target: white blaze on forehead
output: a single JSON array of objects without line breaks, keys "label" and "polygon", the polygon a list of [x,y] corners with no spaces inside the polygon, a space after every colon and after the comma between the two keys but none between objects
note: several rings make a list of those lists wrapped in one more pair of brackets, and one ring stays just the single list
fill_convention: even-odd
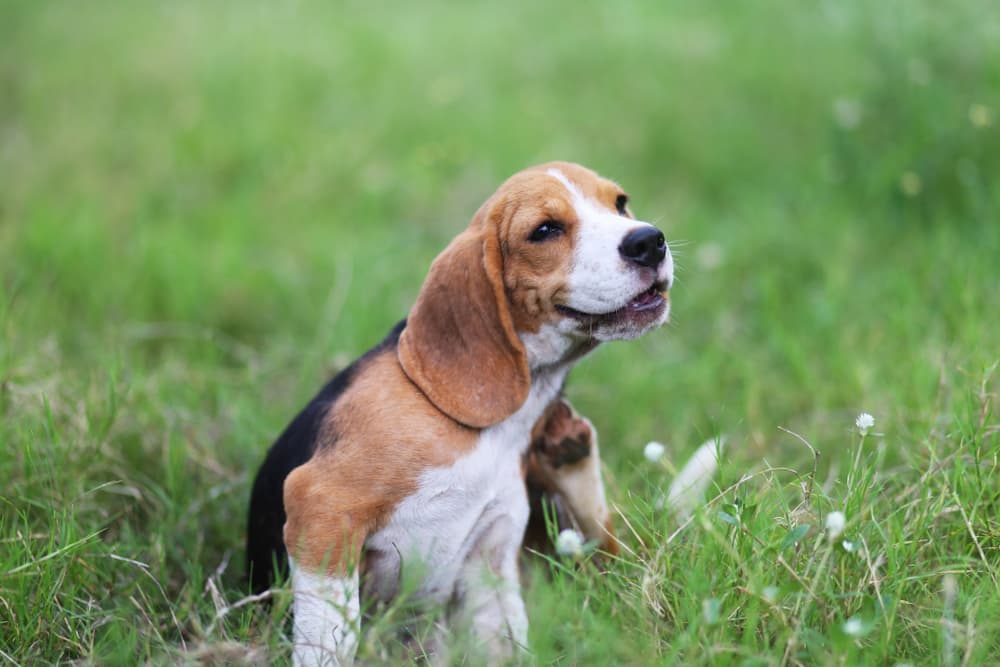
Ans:
[{"label": "white blaze on forehead", "polygon": [[548,175],[552,176],[561,182],[571,194],[574,200],[574,206],[577,201],[585,202],[585,197],[577,186],[561,171],[555,168],[551,168],[546,171]]},{"label": "white blaze on forehead", "polygon": [[[585,313],[602,314],[624,307],[628,302],[650,286],[650,277],[625,261],[618,250],[623,239],[631,230],[650,225],[612,212],[586,196],[562,171],[551,167],[546,173],[559,181],[568,191],[578,219],[577,234],[572,265],[568,279],[569,295],[566,306]],[[656,279],[661,281],[673,279],[672,259],[668,249],[666,256],[658,269]]]}]

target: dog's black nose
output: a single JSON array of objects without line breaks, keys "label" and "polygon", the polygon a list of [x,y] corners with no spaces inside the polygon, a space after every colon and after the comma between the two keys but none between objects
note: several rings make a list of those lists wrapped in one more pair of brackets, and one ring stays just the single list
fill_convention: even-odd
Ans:
[{"label": "dog's black nose", "polygon": [[624,238],[619,248],[620,254],[626,261],[648,267],[656,267],[663,261],[667,250],[664,235],[659,229],[651,226],[644,226],[631,231]]}]

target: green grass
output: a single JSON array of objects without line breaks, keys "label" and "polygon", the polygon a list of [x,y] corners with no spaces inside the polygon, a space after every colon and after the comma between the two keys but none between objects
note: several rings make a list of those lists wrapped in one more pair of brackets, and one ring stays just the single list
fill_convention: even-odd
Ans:
[{"label": "green grass", "polygon": [[[286,594],[269,610],[253,602],[219,615],[241,598],[243,523],[251,476],[269,443],[329,374],[376,342],[411,305],[429,261],[505,176],[551,158],[581,161],[627,186],[637,214],[660,223],[674,244],[680,268],[672,325],[640,341],[603,348],[575,369],[568,394],[598,427],[627,553],[605,573],[553,564],[551,581],[536,575],[526,590],[536,663],[569,665],[986,664],[1000,662],[1000,422],[995,405],[1000,344],[1000,10],[987,0],[862,2],[449,4],[433,2],[382,9],[370,3],[47,3],[13,0],[0,9],[0,664],[286,661]],[[686,526],[652,507],[671,474],[641,457],[646,441],[663,440],[675,465],[718,432],[729,442],[713,500]],[[379,621],[361,653],[376,665],[392,653],[392,615]],[[845,511],[851,552],[822,533],[826,514]],[[862,439],[852,424],[861,410],[875,415],[875,431]]]}]

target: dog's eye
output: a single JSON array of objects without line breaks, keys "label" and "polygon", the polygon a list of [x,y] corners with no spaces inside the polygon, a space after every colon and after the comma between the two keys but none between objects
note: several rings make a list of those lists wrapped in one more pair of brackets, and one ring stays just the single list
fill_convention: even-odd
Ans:
[{"label": "dog's eye", "polygon": [[628,196],[624,194],[619,194],[616,199],[615,204],[616,209],[619,214],[624,216],[628,215],[627,206],[628,200]]},{"label": "dog's eye", "polygon": [[535,243],[546,241],[560,236],[564,231],[564,227],[562,223],[552,220],[547,220],[538,225],[532,232],[528,238],[528,241]]}]

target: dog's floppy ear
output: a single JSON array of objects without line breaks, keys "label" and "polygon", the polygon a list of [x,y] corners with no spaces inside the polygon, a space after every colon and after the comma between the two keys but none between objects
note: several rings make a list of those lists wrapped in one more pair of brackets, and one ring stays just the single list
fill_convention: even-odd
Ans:
[{"label": "dog's floppy ear", "polygon": [[460,235],[434,260],[399,341],[398,356],[404,372],[440,410],[458,422],[474,428],[483,428],[499,423],[516,412],[526,399],[530,386],[530,378],[525,349],[514,328],[503,283],[501,249],[495,228],[486,223],[484,211],[480,211],[468,229]]}]

